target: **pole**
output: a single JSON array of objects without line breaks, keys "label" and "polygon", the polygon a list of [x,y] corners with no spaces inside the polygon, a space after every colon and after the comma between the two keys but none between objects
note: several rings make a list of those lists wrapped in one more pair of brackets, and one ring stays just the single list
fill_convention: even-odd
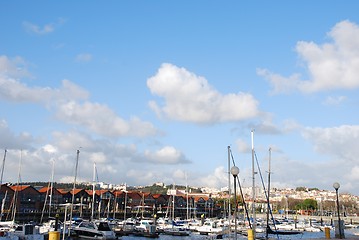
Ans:
[{"label": "pole", "polygon": [[187,173],[185,174],[186,180],[186,220],[189,220],[189,199],[188,188],[187,177]]},{"label": "pole", "polygon": [[[70,215],[70,222],[71,224],[73,213],[73,208],[75,196],[76,181],[77,177],[77,172],[79,159],[79,155],[80,151],[78,149],[77,151],[77,155],[75,169],[75,175],[74,179],[72,195],[72,199]],[[68,234],[70,237],[70,230]]]},{"label": "pole", "polygon": [[7,151],[5,148],[5,150],[2,164],[1,172],[0,187],[2,185],[3,177],[5,163]]},{"label": "pole", "polygon": [[235,226],[235,232],[234,237],[235,235],[235,240],[237,240],[237,200],[236,185],[236,175],[232,176],[234,177],[234,200],[235,208],[234,212]]},{"label": "pole", "polygon": [[255,208],[255,172],[254,155],[254,130],[252,130],[251,133],[252,151],[252,208],[253,222],[252,226],[253,232],[253,236],[255,240],[256,217]]},{"label": "pole", "polygon": [[[68,205],[65,205],[65,211],[64,218],[63,227],[62,240],[66,239],[65,238],[66,230],[66,223],[67,219],[66,221],[67,215],[67,209]],[[68,231],[70,232],[69,228]],[[71,225],[71,220],[70,223]]]},{"label": "pole", "polygon": [[126,221],[126,215],[127,201],[127,190],[125,190],[125,196],[124,211],[124,221]]},{"label": "pole", "polygon": [[49,207],[49,216],[50,218],[52,203],[53,194],[53,190],[54,174],[55,161],[53,158],[52,161],[52,171],[51,176],[50,191]]},{"label": "pole", "polygon": [[266,239],[268,239],[269,222],[270,205],[270,183],[271,167],[271,148],[269,148],[269,152],[268,169],[268,186],[267,193],[268,191],[267,198],[267,206],[266,225],[267,223],[266,230]]},{"label": "pole", "polygon": [[229,229],[229,233],[231,233],[231,205],[230,201],[231,197],[231,171],[230,164],[231,166],[230,161],[230,146],[228,146],[228,215]]},{"label": "pole", "polygon": [[92,197],[91,215],[91,220],[94,220],[94,215],[95,201],[95,197],[96,191],[95,193],[96,179],[96,164],[94,161],[93,166],[93,176]]},{"label": "pole", "polygon": [[340,214],[339,199],[338,190],[336,187],[335,191],[336,189],[336,196],[337,200],[336,198],[337,206],[338,218],[339,234],[339,238],[342,239],[342,235],[341,222]]},{"label": "pole", "polygon": [[[5,148],[4,156],[2,164],[1,172],[0,187],[0,191],[2,187],[3,176],[5,163],[7,150]],[[2,219],[3,211],[3,207],[1,207],[0,214],[0,222]],[[5,203],[6,197],[6,193],[5,196],[2,200],[3,204]]]}]

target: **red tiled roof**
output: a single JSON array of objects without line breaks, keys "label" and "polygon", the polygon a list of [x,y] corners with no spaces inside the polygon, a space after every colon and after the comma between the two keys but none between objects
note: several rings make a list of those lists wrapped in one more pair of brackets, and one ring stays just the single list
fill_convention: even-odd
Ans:
[{"label": "red tiled roof", "polygon": [[112,193],[108,190],[100,189],[102,190],[95,190],[96,194],[99,195],[109,192]]},{"label": "red tiled roof", "polygon": [[153,194],[152,196],[156,199],[162,196],[162,194]]},{"label": "red tiled roof", "polygon": [[[85,190],[85,191],[88,195],[92,196],[94,192],[93,190]],[[95,191],[95,195],[98,195],[98,193],[99,192]]]},{"label": "red tiled roof", "polygon": [[11,186],[11,190],[12,189],[15,191],[21,191],[30,187],[32,186],[28,185],[15,185],[17,186],[13,185],[15,186]]},{"label": "red tiled roof", "polygon": [[70,193],[73,194],[74,192],[75,195],[82,191],[84,189],[73,189],[75,190],[71,190]]},{"label": "red tiled roof", "polygon": [[43,187],[37,191],[41,192],[39,193],[45,193],[51,190],[51,188],[49,187]]},{"label": "red tiled roof", "polygon": [[70,193],[69,192],[69,190],[63,189],[56,189],[62,194]]}]

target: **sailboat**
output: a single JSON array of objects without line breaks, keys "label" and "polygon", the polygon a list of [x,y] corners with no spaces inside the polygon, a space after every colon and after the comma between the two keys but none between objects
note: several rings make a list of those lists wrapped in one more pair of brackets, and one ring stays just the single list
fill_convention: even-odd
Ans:
[{"label": "sailboat", "polygon": [[[172,212],[170,220],[166,224],[165,223],[161,233],[174,236],[189,236],[191,232],[190,231],[184,224],[175,220],[175,198],[177,190],[175,188],[175,184],[173,184],[172,197],[171,196],[172,206]],[[188,193],[187,195],[187,205],[188,203]],[[187,211],[187,216],[188,214],[188,209]],[[168,207],[167,211],[169,209]]]},{"label": "sailboat", "polygon": [[21,174],[22,158],[23,154],[21,149],[20,153],[20,157],[18,175],[17,185],[13,186],[15,191],[14,193],[13,200],[12,217],[11,221],[13,222],[12,230],[10,228],[6,235],[6,239],[23,239],[28,240],[26,239],[39,240],[44,240],[44,235],[40,234],[35,228],[35,224],[15,224],[15,219],[17,210],[18,196],[18,190],[23,188],[21,187],[24,187],[20,185]]},{"label": "sailboat", "polygon": [[[83,220],[79,225],[72,228],[72,230],[75,236],[84,239],[84,238],[89,239],[117,239],[115,232],[113,231],[106,220],[94,219],[95,196],[96,192],[95,190],[96,182],[96,163],[94,163],[93,166],[93,182],[92,197],[91,216],[91,220]],[[99,213],[100,215],[100,210]]]},{"label": "sailboat", "polygon": [[276,227],[275,222],[272,216],[273,222],[274,230],[270,227],[269,222],[269,217],[270,213],[272,215],[271,207],[270,206],[270,184],[271,166],[271,148],[269,148],[269,155],[268,174],[268,187],[266,196],[267,200],[267,218],[266,235],[266,239],[268,239],[268,234],[283,235],[293,235],[300,234],[303,232],[296,230],[278,230]]}]

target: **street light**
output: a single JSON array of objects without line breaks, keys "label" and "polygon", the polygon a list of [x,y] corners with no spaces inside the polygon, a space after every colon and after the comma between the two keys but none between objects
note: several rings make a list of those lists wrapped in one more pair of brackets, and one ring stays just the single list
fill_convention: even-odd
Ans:
[{"label": "street light", "polygon": [[337,182],[336,181],[333,185],[334,190],[335,188],[336,194],[337,209],[338,219],[338,224],[339,234],[339,238],[341,239],[343,238],[342,233],[342,228],[341,224],[340,213],[339,200],[338,189],[340,188],[340,184]]},{"label": "street light", "polygon": [[231,174],[233,175],[234,179],[234,195],[235,209],[234,213],[235,223],[235,239],[237,239],[237,200],[236,195],[237,197],[236,188],[236,179],[239,173],[239,168],[235,166],[234,165],[231,169]]}]

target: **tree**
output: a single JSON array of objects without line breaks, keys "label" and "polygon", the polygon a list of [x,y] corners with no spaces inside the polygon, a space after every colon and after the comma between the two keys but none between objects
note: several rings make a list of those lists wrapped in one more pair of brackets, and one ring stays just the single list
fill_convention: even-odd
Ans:
[{"label": "tree", "polygon": [[316,210],[318,206],[317,201],[313,199],[305,199],[304,201],[296,205],[296,209],[298,210],[302,209],[303,210]]}]

